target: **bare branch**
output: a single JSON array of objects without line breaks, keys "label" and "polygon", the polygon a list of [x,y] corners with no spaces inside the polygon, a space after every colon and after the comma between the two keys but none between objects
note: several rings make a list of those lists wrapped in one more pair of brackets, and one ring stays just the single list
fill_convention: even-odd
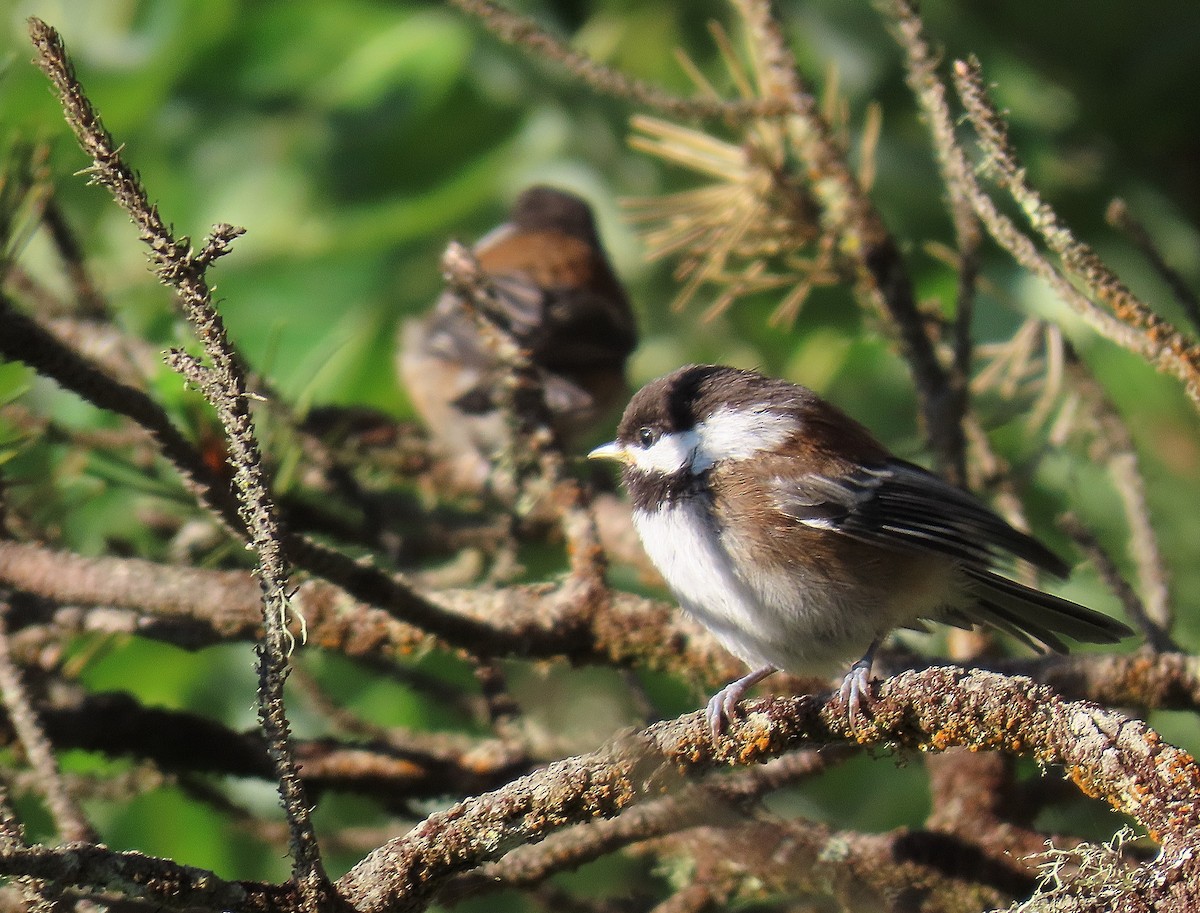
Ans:
[{"label": "bare branch", "polygon": [[1092,532],[1079,518],[1073,515],[1067,515],[1060,519],[1059,524],[1092,563],[1103,582],[1119,599],[1127,615],[1134,623],[1153,649],[1159,651],[1178,651],[1178,647],[1172,640],[1169,633],[1152,620],[1144,604],[1130,584],[1124,579],[1111,556],[1103,547]]},{"label": "bare branch", "polygon": [[[1008,138],[1007,126],[988,97],[978,61],[956,61],[953,71],[956,88],[983,146],[989,168],[994,169],[1004,187],[1021,207],[1032,226],[1060,258],[1066,269],[1083,283],[1089,292],[1111,308],[1117,320],[1128,331],[1108,337],[1140,355],[1159,370],[1183,381],[1190,397],[1200,407],[1200,348],[1136,297],[1090,248],[1075,237],[1054,211],[1027,182],[1025,169],[1018,160]],[[1097,309],[1088,298],[1077,296],[1067,301],[1078,310],[1081,304],[1086,312]],[[1094,327],[1110,326],[1107,321],[1095,320]]]},{"label": "bare branch", "polygon": [[76,75],[59,34],[39,19],[30,18],[30,34],[38,53],[37,62],[57,90],[67,121],[92,163],[88,171],[94,181],[106,187],[135,223],[160,282],[177,293],[178,300],[212,364],[204,392],[219,415],[228,440],[241,516],[257,556],[265,636],[259,648],[259,718],[277,774],[280,798],[290,823],[294,878],[307,913],[320,911],[329,888],[310,814],[310,806],[291,751],[289,726],[284,709],[284,688],[290,643],[294,642],[286,627],[288,581],[284,547],[265,475],[247,399],[244,373],[212,301],[205,273],[213,261],[228,252],[230,242],[244,231],[226,224],[216,225],[199,254],[192,254],[187,237],[178,239],[164,222],[98,116]]}]

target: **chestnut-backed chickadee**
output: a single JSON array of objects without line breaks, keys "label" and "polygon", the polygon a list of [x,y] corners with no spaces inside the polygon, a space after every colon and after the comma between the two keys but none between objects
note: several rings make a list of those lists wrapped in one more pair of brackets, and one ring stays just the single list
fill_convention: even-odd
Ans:
[{"label": "chestnut-backed chickadee", "polygon": [[616,440],[591,452],[590,457],[620,460],[641,542],[683,608],[711,630],[724,646],[756,670],[720,691],[708,704],[707,717],[715,738],[734,714],[744,691],[774,671],[812,672],[859,655],[839,689],[853,725],[868,701],[872,659],[882,637],[896,627],[919,627],[922,618],[966,628],[979,623],[995,627],[1038,649],[1067,651],[1060,634],[1087,643],[1112,643],[1132,633],[1126,626],[1095,611],[997,575],[993,566],[1006,553],[1062,577],[1069,567],[1041,543],[1009,525],[976,498],[917,466],[896,458],[862,426],[806,388],[756,373],[722,366],[687,366],[649,383],[634,396],[621,419]]},{"label": "chestnut-backed chickadee", "polygon": [[[636,345],[636,328],[629,301],[604,252],[588,204],[571,193],[545,186],[532,186],[519,195],[508,221],[479,240],[472,251],[497,292],[497,313],[492,316],[527,354],[541,381],[546,412],[559,439],[568,442],[618,406],[626,392],[624,363]],[[449,482],[454,488],[479,491],[488,477],[488,458],[501,447],[507,429],[496,400],[503,369],[483,338],[477,317],[455,293],[446,291],[428,316],[407,322],[402,334],[399,369],[414,405],[430,431],[435,449],[452,464]]]}]

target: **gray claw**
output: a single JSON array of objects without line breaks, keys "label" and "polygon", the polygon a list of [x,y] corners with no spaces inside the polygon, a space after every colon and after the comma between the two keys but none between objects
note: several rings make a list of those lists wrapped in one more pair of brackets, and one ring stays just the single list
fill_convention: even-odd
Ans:
[{"label": "gray claw", "polygon": [[729,684],[711,697],[707,705],[706,717],[714,741],[718,740],[724,732],[727,724],[738,717],[738,705],[744,694],[746,688],[740,687],[740,681]]},{"label": "gray claw", "polygon": [[718,692],[709,700],[706,710],[706,717],[714,742],[720,739],[727,723],[739,717],[739,704],[748,689],[776,671],[774,666],[765,666],[751,672],[726,686]]},{"label": "gray claw", "polygon": [[870,715],[871,693],[870,662],[859,661],[854,664],[845,677],[838,691],[839,700],[846,704],[849,727],[852,733],[858,729],[860,717],[865,721]]}]

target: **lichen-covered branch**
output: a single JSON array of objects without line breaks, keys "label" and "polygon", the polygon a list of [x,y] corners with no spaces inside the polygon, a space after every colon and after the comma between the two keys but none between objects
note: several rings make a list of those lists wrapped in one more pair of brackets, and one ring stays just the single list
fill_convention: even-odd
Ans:
[{"label": "lichen-covered branch", "polygon": [[[740,666],[699,627],[686,621],[672,605],[631,594],[613,593],[607,611],[600,613],[585,603],[563,599],[558,588],[542,585],[447,590],[428,594],[442,613],[481,633],[477,640],[446,640],[421,628],[398,621],[392,615],[323,581],[311,580],[300,584],[291,598],[306,619],[310,644],[365,660],[387,661],[436,645],[464,649],[478,656],[564,657],[570,661],[652,665],[716,679],[731,677]],[[257,586],[250,573],[183,568],[138,559],[90,558],[34,545],[0,540],[0,583],[63,604],[129,609],[136,615],[127,621],[99,614],[93,621],[173,641],[183,646],[200,646],[223,640],[253,639],[261,626]],[[176,621],[178,628],[156,627],[155,621]]]},{"label": "lichen-covered branch", "polygon": [[[804,697],[749,704],[746,716],[717,745],[711,742],[701,712],[645,729],[592,755],[561,761],[498,790],[432,815],[412,831],[375,851],[338,882],[339,892],[361,912],[420,910],[447,880],[523,844],[537,842],[568,825],[614,816],[681,777],[691,777],[722,764],[747,765],[812,744],[843,744],[850,736],[846,720],[831,702]],[[1189,755],[1170,745],[1144,723],[1092,704],[1064,701],[1043,685],[990,673],[936,668],[897,676],[881,685],[871,727],[856,733],[861,744],[890,744],[903,748],[942,751],[955,746],[1027,754],[1046,764],[1060,764],[1080,789],[1132,817],[1161,843],[1161,853],[1138,875],[1143,898],[1167,902],[1196,901],[1200,812],[1193,798],[1200,787],[1200,769]]]},{"label": "lichen-covered branch", "polygon": [[452,879],[438,895],[438,903],[447,905],[484,893],[535,886],[554,874],[571,870],[626,846],[720,821],[739,820],[750,812],[755,802],[776,789],[815,776],[851,753],[828,749],[791,752],[760,767],[747,768],[731,774],[716,774],[697,783],[685,785],[661,798],[647,800],[615,818],[596,821],[558,832],[539,844],[526,844],[498,861]]},{"label": "lichen-covered branch", "polygon": [[1183,310],[1191,324],[1193,332],[1200,332],[1200,297],[1187,283],[1177,270],[1169,265],[1145,226],[1134,214],[1125,200],[1117,198],[1111,201],[1106,212],[1106,221],[1123,231],[1135,245],[1158,275],[1166,284]]}]

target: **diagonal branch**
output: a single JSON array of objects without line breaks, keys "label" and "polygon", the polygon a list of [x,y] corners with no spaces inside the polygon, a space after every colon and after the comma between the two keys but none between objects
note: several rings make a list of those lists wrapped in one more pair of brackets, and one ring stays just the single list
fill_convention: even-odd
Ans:
[{"label": "diagonal branch", "polygon": [[[891,19],[898,40],[906,55],[906,79],[927,120],[940,174],[949,198],[949,208],[958,247],[958,284],[953,342],[954,355],[948,385],[959,413],[958,422],[962,422],[968,408],[967,400],[972,350],[971,326],[978,275],[982,230],[965,189],[969,180],[968,166],[956,140],[954,123],[946,98],[946,86],[937,74],[937,60],[924,35],[924,27],[914,5],[906,0],[876,0],[878,4]],[[965,434],[960,440],[956,483],[966,485],[965,450]]]},{"label": "diagonal branch", "polygon": [[[1021,207],[1032,227],[1058,256],[1069,274],[1081,282],[1090,294],[1107,305],[1118,322],[1131,332],[1123,338],[1111,337],[1144,358],[1160,371],[1181,380],[1194,403],[1200,408],[1200,346],[1156,314],[1129,289],[1101,260],[1089,246],[1078,240],[1039,193],[1028,183],[1026,171],[1019,161],[1009,139],[1007,126],[988,96],[979,62],[956,61],[953,70],[955,85],[980,140],[988,166],[998,177],[1001,184]],[[1087,309],[1093,309],[1097,306],[1085,298]]]},{"label": "diagonal branch", "polygon": [[503,890],[535,887],[553,874],[568,871],[631,844],[722,821],[740,820],[750,806],[772,791],[814,777],[833,764],[853,754],[827,749],[793,752],[759,767],[750,767],[728,775],[715,774],[698,783],[687,785],[661,798],[653,798],[612,819],[593,822],[560,832],[538,845],[527,845],[506,855],[503,860],[455,877],[437,897],[440,904],[453,906],[465,898]]},{"label": "diagonal branch", "polygon": [[157,907],[176,910],[196,910],[287,911],[292,899],[288,890],[270,885],[225,881],[212,872],[135,852],[117,852],[100,845],[83,844],[53,848],[39,847],[10,847],[0,855],[0,876],[26,875],[62,886],[72,886],[97,891],[111,891],[122,897],[152,901]]},{"label": "diagonal branch", "polygon": [[1194,332],[1200,332],[1200,296],[1189,287],[1183,276],[1168,263],[1146,227],[1133,213],[1125,200],[1118,198],[1111,201],[1106,212],[1106,221],[1121,230],[1127,235],[1163,282],[1168,286],[1191,324]]}]

